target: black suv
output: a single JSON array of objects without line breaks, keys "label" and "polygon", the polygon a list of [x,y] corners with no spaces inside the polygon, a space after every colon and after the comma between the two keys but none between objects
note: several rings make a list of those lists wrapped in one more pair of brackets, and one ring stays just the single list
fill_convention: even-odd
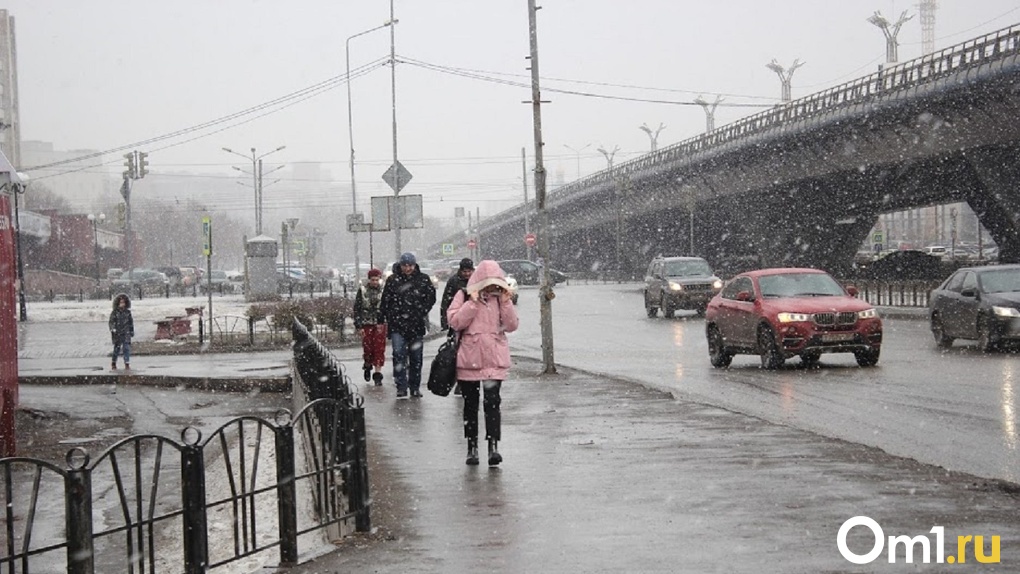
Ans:
[{"label": "black suv", "polygon": [[699,315],[704,315],[708,302],[722,289],[723,283],[713,272],[707,261],[698,257],[656,257],[649,265],[645,276],[644,305],[649,318],[654,318],[660,309],[665,317],[672,317],[677,309],[695,310]]}]

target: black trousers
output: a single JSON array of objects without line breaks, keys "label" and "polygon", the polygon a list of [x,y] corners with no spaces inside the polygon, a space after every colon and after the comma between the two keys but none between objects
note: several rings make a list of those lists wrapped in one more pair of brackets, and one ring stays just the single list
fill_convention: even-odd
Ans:
[{"label": "black trousers", "polygon": [[480,390],[484,396],[483,405],[485,416],[486,440],[501,440],[501,417],[500,406],[501,402],[500,391],[502,381],[489,380],[484,382],[474,381],[460,381],[463,398],[463,403],[464,436],[469,439],[478,437],[478,417]]}]

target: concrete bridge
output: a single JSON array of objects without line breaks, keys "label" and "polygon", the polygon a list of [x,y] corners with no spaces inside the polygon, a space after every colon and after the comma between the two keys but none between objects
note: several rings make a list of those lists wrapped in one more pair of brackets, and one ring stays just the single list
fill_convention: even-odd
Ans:
[{"label": "concrete bridge", "polygon": [[[1020,24],[1007,28],[771,109],[562,186],[547,196],[553,266],[562,269],[618,269],[639,275],[655,254],[697,254],[716,264],[738,257],[757,257],[762,265],[807,265],[838,271],[848,265],[881,213],[966,201],[1000,248],[1000,261],[1020,262]],[[486,258],[522,258],[527,250],[523,242],[526,209],[535,230],[534,203],[513,208],[482,222],[479,234]]]}]

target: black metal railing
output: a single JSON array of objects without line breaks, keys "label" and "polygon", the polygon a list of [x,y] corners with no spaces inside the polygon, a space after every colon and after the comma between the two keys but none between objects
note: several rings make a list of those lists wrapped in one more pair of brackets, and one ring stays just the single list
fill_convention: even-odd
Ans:
[{"label": "black metal railing", "polygon": [[874,305],[896,307],[915,307],[922,308],[927,307],[931,291],[940,284],[943,280],[845,280],[844,284],[856,286],[858,293],[857,297]]},{"label": "black metal railing", "polygon": [[63,572],[200,573],[273,549],[280,565],[297,564],[300,535],[353,521],[356,531],[370,530],[366,437],[362,399],[350,390],[339,364],[298,322],[294,322],[296,383],[310,399],[293,414],[286,410],[278,411],[274,421],[246,415],[221,425],[204,440],[200,431],[192,426],[181,431],[180,441],[157,435],[137,435],[120,440],[93,460],[85,450],[76,446],[66,454],[66,468],[33,457],[0,458],[0,495],[5,503],[4,522],[0,530],[0,572]]}]

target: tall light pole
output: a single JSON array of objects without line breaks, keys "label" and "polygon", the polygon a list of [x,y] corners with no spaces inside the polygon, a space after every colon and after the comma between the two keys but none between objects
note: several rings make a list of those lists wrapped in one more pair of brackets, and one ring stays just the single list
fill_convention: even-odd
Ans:
[{"label": "tall light pole", "polygon": [[794,71],[805,63],[796,58],[789,69],[785,69],[774,59],[765,66],[773,71],[779,76],[781,83],[781,102],[788,102],[792,100],[791,81]]},{"label": "tall light pole", "polygon": [[608,151],[600,146],[597,151],[603,154],[607,161],[608,169],[610,173],[610,177],[614,182],[614,188],[616,208],[616,267],[618,283],[622,282],[623,277],[622,258],[622,231],[623,227],[622,218],[622,199],[621,184],[616,179],[613,173],[613,159],[616,153],[620,148],[615,145],[612,151]]},{"label": "tall light pole", "polygon": [[95,267],[96,281],[100,283],[100,267],[98,254],[99,250],[98,242],[97,225],[105,221],[105,213],[100,213],[97,215],[91,213],[87,215],[88,220],[92,223],[93,234],[94,238],[94,251],[93,255]]},{"label": "tall light pole", "polygon": [[717,95],[714,102],[710,103],[699,95],[694,101],[703,108],[706,115],[706,133],[711,133],[714,129],[714,115],[716,107],[723,101],[722,97]]},{"label": "tall light pole", "polygon": [[[260,171],[260,165],[259,160],[273,153],[283,150],[287,146],[281,146],[270,151],[260,155],[256,155],[256,148],[250,148],[251,155],[250,157],[226,147],[221,148],[224,151],[236,155],[252,162],[252,170],[253,184],[255,199],[255,230],[256,236],[262,235],[262,195]],[[234,167],[235,170],[245,173],[240,168]]]},{"label": "tall light pole", "polygon": [[[394,222],[396,257],[401,255],[401,244],[402,210],[399,202],[399,194],[403,184],[400,180],[401,173],[399,169],[397,127],[395,73],[396,66],[395,53],[395,26],[390,26],[390,37],[391,93],[392,123],[392,143],[394,178],[394,194],[392,211]],[[390,22],[395,21],[394,10],[394,0],[390,0]]]},{"label": "tall light pole", "polygon": [[657,139],[660,132],[666,127],[664,124],[660,123],[660,126],[654,130],[654,135],[652,129],[647,126],[647,124],[643,124],[638,127],[648,135],[650,139],[651,147],[650,151],[654,153],[657,149]]},{"label": "tall light pole", "polygon": [[907,16],[907,11],[903,11],[898,19],[895,23],[891,23],[877,11],[866,20],[881,29],[886,39],[886,63],[896,63],[898,60],[898,45],[897,36],[902,25],[914,16]]},{"label": "tall light pole", "polygon": [[580,167],[580,153],[592,145],[589,143],[578,149],[576,149],[566,144],[563,146],[575,153],[576,158],[577,172],[577,179],[580,179],[581,174]]},{"label": "tall light pole", "polygon": [[[346,77],[349,144],[350,148],[349,159],[350,178],[352,202],[352,215],[358,214],[355,172],[355,150],[353,140],[353,119],[352,108],[349,46],[352,39],[389,26],[398,22],[390,20],[381,25],[348,37],[345,42]],[[360,273],[359,240],[358,229],[353,229],[354,241],[355,284],[360,286]]]}]

